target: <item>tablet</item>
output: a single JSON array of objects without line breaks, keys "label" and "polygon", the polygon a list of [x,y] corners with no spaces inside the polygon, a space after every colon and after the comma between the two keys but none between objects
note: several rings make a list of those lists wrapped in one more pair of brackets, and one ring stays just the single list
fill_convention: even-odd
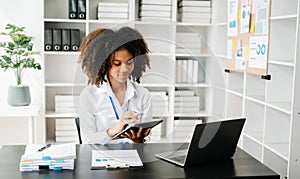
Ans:
[{"label": "tablet", "polygon": [[148,128],[152,128],[161,123],[162,121],[163,123],[163,119],[157,119],[159,120],[144,121],[146,122],[132,123],[128,124],[121,132],[115,135],[112,139],[121,138],[120,136],[126,132],[132,129],[133,130],[136,132],[140,129],[138,128],[143,128],[143,130],[147,130]]}]

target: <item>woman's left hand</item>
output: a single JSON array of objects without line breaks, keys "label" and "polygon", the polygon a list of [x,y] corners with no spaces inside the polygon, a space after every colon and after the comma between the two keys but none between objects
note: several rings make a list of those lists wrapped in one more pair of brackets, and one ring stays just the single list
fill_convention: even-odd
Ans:
[{"label": "woman's left hand", "polygon": [[120,136],[122,137],[131,139],[134,143],[142,143],[144,142],[144,138],[149,135],[149,134],[151,130],[151,128],[149,128],[143,131],[143,128],[138,128],[140,129],[136,132],[132,129],[131,128],[130,132],[125,132],[125,134]]}]

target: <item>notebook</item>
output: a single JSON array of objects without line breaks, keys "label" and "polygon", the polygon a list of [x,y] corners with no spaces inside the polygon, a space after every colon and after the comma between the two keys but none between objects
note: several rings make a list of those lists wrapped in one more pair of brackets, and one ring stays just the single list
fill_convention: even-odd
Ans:
[{"label": "notebook", "polygon": [[239,119],[235,119],[204,123],[196,125],[194,131],[192,139],[187,148],[169,152],[160,153],[155,155],[158,158],[163,160],[177,165],[183,167],[187,166],[191,166],[213,161],[220,160],[230,159],[234,155],[239,138],[246,119],[244,117]]}]

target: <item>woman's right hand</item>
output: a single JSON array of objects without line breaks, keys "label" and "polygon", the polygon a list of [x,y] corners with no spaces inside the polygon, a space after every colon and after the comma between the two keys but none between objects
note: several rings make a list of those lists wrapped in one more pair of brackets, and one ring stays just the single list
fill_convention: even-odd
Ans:
[{"label": "woman's right hand", "polygon": [[128,111],[123,113],[121,117],[117,123],[114,127],[108,129],[107,132],[110,137],[112,137],[114,136],[123,130],[125,126],[129,124],[130,123],[134,123],[139,122],[138,113],[132,110],[130,110]]},{"label": "woman's right hand", "polygon": [[125,125],[129,124],[130,123],[135,123],[139,122],[139,120],[138,113],[132,110],[130,110],[128,111],[123,113],[120,119],[119,118],[120,122],[121,122]]}]

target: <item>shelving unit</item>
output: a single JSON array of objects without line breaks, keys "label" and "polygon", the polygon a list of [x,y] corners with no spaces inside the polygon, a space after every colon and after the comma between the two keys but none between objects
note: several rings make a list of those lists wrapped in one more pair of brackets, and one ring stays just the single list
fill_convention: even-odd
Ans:
[{"label": "shelving unit", "polygon": [[[298,0],[285,1],[283,0],[272,1],[270,24],[270,34],[268,72],[271,76],[271,80],[264,80],[258,75],[236,72],[224,73],[226,99],[227,103],[225,107],[226,114],[225,117],[230,118],[242,116],[246,116],[246,121],[240,141],[239,146],[278,173],[283,177],[296,178],[300,178],[299,169],[299,150],[299,120],[299,77],[300,71],[298,59],[300,51],[299,42],[299,4]],[[210,32],[210,46],[215,55],[218,62],[225,70],[224,62],[226,59],[226,36],[227,20],[223,17],[227,17],[227,0],[213,0],[213,23]]]},{"label": "shelving unit", "polygon": [[[101,21],[97,19],[97,6],[99,2],[112,2],[108,0],[86,0],[86,20],[72,19],[68,19],[68,0],[44,0],[44,28],[73,28],[80,29],[81,37],[98,28],[119,28],[125,26],[136,28],[144,37],[151,51],[150,55],[151,67],[143,76],[141,85],[145,87],[150,91],[166,91],[169,98],[168,105],[168,111],[158,116],[153,116],[162,118],[166,121],[162,127],[162,136],[161,140],[163,141],[165,137],[172,135],[175,124],[175,121],[187,119],[200,120],[207,120],[210,116],[213,110],[211,82],[205,73],[201,73],[202,77],[197,83],[178,83],[175,81],[176,73],[176,58],[187,58],[196,59],[205,68],[208,59],[211,55],[207,48],[207,41],[208,29],[212,24],[202,24],[194,23],[176,22],[177,16],[177,0],[169,0],[172,2],[171,9],[171,21],[139,21],[138,14],[139,0],[116,0],[113,2],[128,3],[128,20],[124,21]],[[59,113],[55,112],[55,95],[60,94],[79,95],[82,89],[86,86],[87,82],[85,75],[81,72],[81,68],[77,61],[80,52],[54,52],[44,51],[43,56],[45,61],[44,72],[45,79],[44,86],[45,96],[44,100],[45,104],[45,112],[47,141],[55,141],[55,118],[68,118],[72,119],[77,116],[76,111],[73,113]],[[200,113],[186,113],[184,114],[174,111],[174,94],[177,89],[184,90],[193,90],[196,94],[200,96]],[[176,53],[176,34],[182,32],[196,32],[201,38],[201,46],[204,51],[194,54],[188,53]],[[180,141],[180,139],[175,139],[173,140]]]}]

